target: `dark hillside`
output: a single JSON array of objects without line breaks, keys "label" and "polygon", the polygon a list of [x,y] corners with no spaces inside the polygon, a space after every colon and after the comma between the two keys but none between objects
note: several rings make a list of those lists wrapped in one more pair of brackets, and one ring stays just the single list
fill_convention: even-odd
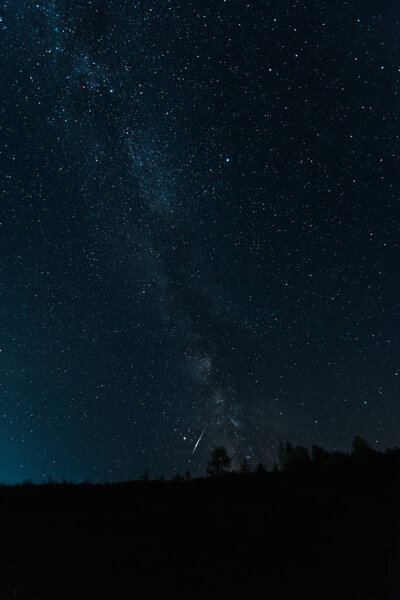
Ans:
[{"label": "dark hillside", "polygon": [[0,496],[2,505],[1,600],[16,598],[155,598],[168,595],[185,598],[310,598],[389,599],[395,584],[394,565],[398,495],[395,489],[376,487],[360,473],[360,481],[336,477],[326,481],[307,474],[266,473],[262,475],[250,474],[232,474],[221,478],[180,482],[136,482],[103,486],[58,484],[39,486],[2,487]]}]

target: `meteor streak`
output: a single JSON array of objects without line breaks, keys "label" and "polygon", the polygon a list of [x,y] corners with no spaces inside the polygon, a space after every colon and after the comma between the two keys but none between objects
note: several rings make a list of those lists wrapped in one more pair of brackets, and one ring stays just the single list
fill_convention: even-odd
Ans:
[{"label": "meteor streak", "polygon": [[198,445],[201,440],[204,433],[206,429],[206,426],[201,433],[194,447],[192,454],[195,452]]}]

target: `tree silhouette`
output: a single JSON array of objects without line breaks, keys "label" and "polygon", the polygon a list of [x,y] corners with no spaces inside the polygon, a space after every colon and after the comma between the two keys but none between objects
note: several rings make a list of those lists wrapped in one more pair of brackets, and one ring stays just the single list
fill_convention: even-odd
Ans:
[{"label": "tree silhouette", "polygon": [[368,444],[368,442],[359,436],[354,436],[352,443],[352,451],[351,453],[353,457],[367,459],[372,457],[375,452],[373,448]]},{"label": "tree silhouette", "polygon": [[242,473],[249,473],[250,471],[250,466],[246,458],[244,458],[241,462],[239,466],[239,472]]},{"label": "tree silhouette", "polygon": [[329,453],[317,444],[313,444],[312,446],[311,453],[312,459],[315,465],[316,466],[320,468],[324,467],[328,461],[329,455]]},{"label": "tree silhouette", "polygon": [[212,451],[211,457],[208,463],[207,472],[210,476],[215,477],[222,475],[229,467],[231,463],[231,458],[230,458],[226,449],[224,446],[215,446]]},{"label": "tree silhouette", "polygon": [[147,469],[140,475],[139,475],[138,479],[142,481],[150,481],[150,477],[149,472]]},{"label": "tree silhouette", "polygon": [[308,466],[311,464],[311,460],[309,452],[307,448],[299,445],[294,446],[289,442],[284,443],[280,442],[278,450],[278,458],[282,470],[286,471],[300,469]]},{"label": "tree silhouette", "polygon": [[268,472],[267,471],[267,470],[261,462],[257,464],[256,473],[259,475],[263,475]]},{"label": "tree silhouette", "polygon": [[291,459],[293,451],[293,446],[290,442],[286,442],[286,443],[281,442],[279,443],[278,452],[278,458],[280,466],[282,469],[286,469]]}]

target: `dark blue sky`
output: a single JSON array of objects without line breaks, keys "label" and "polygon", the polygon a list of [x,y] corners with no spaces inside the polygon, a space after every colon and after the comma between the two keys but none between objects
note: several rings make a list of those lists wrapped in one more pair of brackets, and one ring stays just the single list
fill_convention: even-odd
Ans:
[{"label": "dark blue sky", "polygon": [[[153,475],[187,470],[200,475],[213,445],[225,444],[233,458],[272,463],[280,440],[346,449],[356,433],[380,449],[400,443],[399,281],[399,15],[397,2],[176,1],[12,1],[0,3],[1,86],[0,321],[0,479],[8,481],[45,477],[102,480],[132,479],[148,468]],[[205,427],[205,434],[193,455],[193,446]]]}]

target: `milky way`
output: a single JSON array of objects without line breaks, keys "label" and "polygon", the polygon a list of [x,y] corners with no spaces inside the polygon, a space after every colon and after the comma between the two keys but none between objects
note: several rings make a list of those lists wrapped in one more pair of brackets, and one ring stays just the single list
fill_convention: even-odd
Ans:
[{"label": "milky way", "polygon": [[1,61],[0,349],[0,479],[8,481],[45,478],[111,481],[136,478],[144,470],[169,476],[187,469],[202,475],[212,446],[225,444],[236,466],[243,458],[271,466],[280,440],[346,449],[356,433],[380,449],[397,444],[399,437],[399,139],[399,14],[396,2],[375,2],[155,1],[12,1],[0,3]]}]

